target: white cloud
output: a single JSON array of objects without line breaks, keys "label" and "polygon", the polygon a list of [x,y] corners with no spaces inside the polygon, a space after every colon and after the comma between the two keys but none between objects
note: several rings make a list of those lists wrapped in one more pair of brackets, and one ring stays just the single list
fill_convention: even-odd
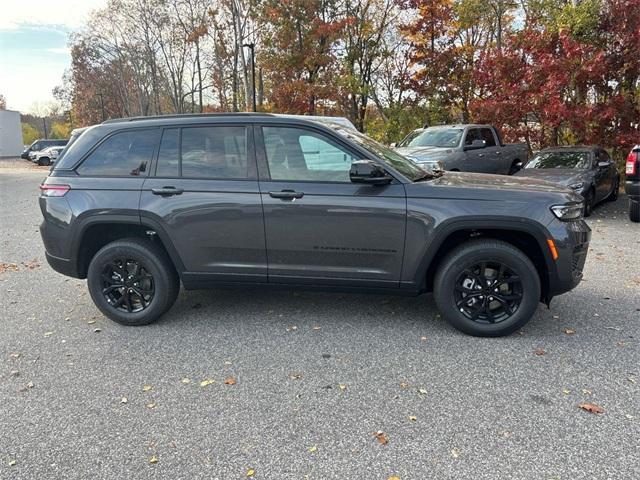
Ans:
[{"label": "white cloud", "polygon": [[24,24],[55,25],[65,26],[74,29],[80,27],[86,19],[88,14],[94,9],[102,7],[106,4],[108,0],[8,0],[4,0],[0,9],[0,30],[14,29]]}]

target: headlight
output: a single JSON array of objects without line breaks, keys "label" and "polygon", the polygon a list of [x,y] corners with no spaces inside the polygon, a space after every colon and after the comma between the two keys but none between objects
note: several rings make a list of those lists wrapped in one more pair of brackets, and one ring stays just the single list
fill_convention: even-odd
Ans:
[{"label": "headlight", "polygon": [[552,206],[551,210],[557,218],[563,221],[569,221],[581,218],[583,214],[583,203],[570,203],[572,204],[556,205]]},{"label": "headlight", "polygon": [[570,188],[574,190],[582,190],[584,186],[584,183],[580,182],[581,183],[574,183],[569,185],[569,189]]}]

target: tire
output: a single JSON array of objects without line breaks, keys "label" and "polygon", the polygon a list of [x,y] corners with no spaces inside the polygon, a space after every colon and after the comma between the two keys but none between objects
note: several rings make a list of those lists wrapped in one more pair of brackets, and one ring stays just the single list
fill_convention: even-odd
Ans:
[{"label": "tire", "polygon": [[632,200],[629,200],[629,217],[631,221],[636,223],[640,222],[640,202]]},{"label": "tire", "polygon": [[595,193],[592,187],[587,193],[585,199],[584,216],[585,218],[591,216],[594,207],[595,201]]},{"label": "tire", "polygon": [[607,198],[607,201],[613,202],[617,201],[618,197],[619,189],[620,185],[620,181],[619,177],[614,180],[614,187],[612,191]]},{"label": "tire", "polygon": [[[508,243],[491,239],[470,240],[451,251],[443,260],[437,271],[434,282],[434,297],[439,310],[446,321],[455,328],[469,335],[484,337],[497,337],[511,334],[519,329],[531,319],[537,309],[541,292],[540,280],[537,270],[528,257],[520,250]],[[479,285],[481,280],[489,281],[491,271],[495,275],[491,281],[499,283]],[[479,275],[474,274],[476,265],[480,265]],[[481,311],[479,316],[473,320],[473,312]],[[480,304],[476,310],[468,304]],[[500,295],[501,302],[491,295]],[[460,278],[465,278],[461,286]],[[502,302],[509,304],[508,309]],[[500,278],[498,272],[503,272]]]},{"label": "tire", "polygon": [[37,164],[40,166],[46,166],[50,165],[50,159],[46,157],[42,157],[37,160]]},{"label": "tire", "polygon": [[[178,295],[180,286],[179,277],[171,261],[162,249],[149,240],[136,238],[128,238],[109,243],[97,252],[91,261],[88,269],[87,280],[89,291],[95,304],[104,315],[118,323],[129,326],[145,325],[153,322],[170,309]],[[115,288],[118,283],[123,286]],[[136,277],[140,280],[135,282]],[[143,292],[153,292],[148,294]]]}]

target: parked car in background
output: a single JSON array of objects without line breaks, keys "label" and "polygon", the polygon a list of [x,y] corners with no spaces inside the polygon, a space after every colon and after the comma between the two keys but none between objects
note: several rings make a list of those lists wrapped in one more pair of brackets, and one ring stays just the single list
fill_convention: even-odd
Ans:
[{"label": "parked car in background", "polygon": [[416,130],[410,134],[396,147],[396,151],[409,158],[422,166],[433,170],[438,168],[450,171],[458,171],[503,174],[512,174],[518,171],[526,161],[528,157],[528,149],[525,143],[511,144],[504,144],[498,131],[491,125],[464,124],[436,126]]},{"label": "parked car in background", "polygon": [[33,159],[34,162],[41,166],[46,166],[50,165],[55,162],[60,153],[65,147],[63,146],[55,146],[53,147],[49,147],[43,150],[36,152]]},{"label": "parked car in background", "polygon": [[554,182],[570,188],[585,199],[585,216],[589,216],[597,203],[606,199],[613,201],[617,199],[620,183],[620,175],[614,162],[603,148],[596,146],[569,146],[547,148],[537,153],[517,175]]},{"label": "parked car in background", "polygon": [[110,120],[76,135],[41,185],[40,205],[44,220],[40,228],[50,266],[71,277],[85,278],[94,303],[107,317],[126,325],[145,325],[157,319],[173,305],[182,282],[187,290],[225,285],[323,289],[409,295],[432,291],[443,317],[459,330],[478,336],[500,336],[519,330],[533,315],[540,303],[574,288],[581,280],[591,232],[582,218],[582,197],[552,183],[513,177],[444,172],[432,173],[346,125],[267,114],[210,114]]},{"label": "parked car in background", "polygon": [[625,173],[626,171],[625,192],[627,193],[629,200],[629,217],[632,222],[640,222],[640,145],[636,145],[629,154],[627,158]]},{"label": "parked car in background", "polygon": [[20,158],[27,159],[31,159],[35,158],[36,153],[45,149],[49,147],[58,146],[64,146],[68,143],[68,139],[37,139],[23,151]]}]

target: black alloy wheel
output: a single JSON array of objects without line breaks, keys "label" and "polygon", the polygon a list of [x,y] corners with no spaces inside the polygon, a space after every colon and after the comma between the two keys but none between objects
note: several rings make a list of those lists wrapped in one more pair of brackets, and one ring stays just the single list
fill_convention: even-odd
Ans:
[{"label": "black alloy wheel", "polygon": [[123,312],[132,313],[140,312],[148,307],[154,298],[155,290],[153,277],[146,268],[137,261],[132,259],[122,258],[113,260],[105,266],[101,274],[102,292],[108,304],[115,309]]},{"label": "black alloy wheel", "polygon": [[518,309],[523,297],[523,287],[519,276],[504,264],[496,262],[482,262],[468,267],[459,275],[455,285],[455,297],[456,306],[464,316],[475,322],[492,324],[504,321],[511,317]]}]

